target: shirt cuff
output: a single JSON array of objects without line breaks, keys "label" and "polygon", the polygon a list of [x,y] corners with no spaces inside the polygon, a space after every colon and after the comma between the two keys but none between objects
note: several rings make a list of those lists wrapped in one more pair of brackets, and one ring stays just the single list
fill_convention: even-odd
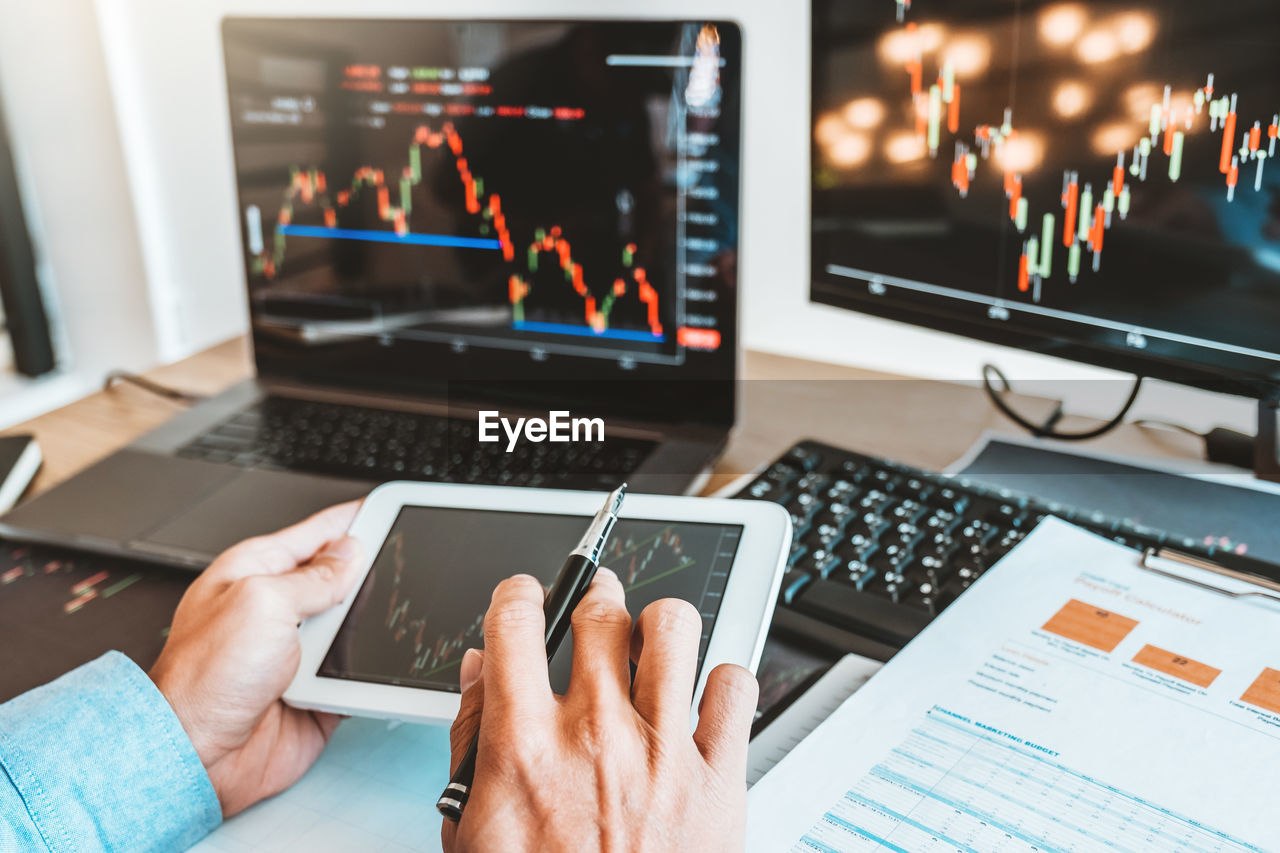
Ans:
[{"label": "shirt cuff", "polygon": [[89,849],[153,851],[187,849],[221,822],[221,807],[211,783],[188,737],[167,702],[148,676],[123,654],[111,652],[0,707],[0,764],[9,776],[47,847],[56,853]]}]

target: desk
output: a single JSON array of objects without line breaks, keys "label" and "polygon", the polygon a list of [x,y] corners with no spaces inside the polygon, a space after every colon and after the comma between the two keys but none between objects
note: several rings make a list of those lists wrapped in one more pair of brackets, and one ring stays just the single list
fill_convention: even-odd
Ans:
[{"label": "desk", "polygon": [[[746,353],[740,425],[705,489],[708,493],[779,454],[799,438],[810,438],[937,471],[957,458],[987,429],[1021,435],[1016,427],[996,412],[978,386],[919,380],[752,351]],[[33,490],[44,491],[171,418],[182,406],[128,385],[122,385],[95,394],[5,431],[35,433],[46,461]],[[247,339],[237,338],[147,374],[150,379],[198,394],[213,394],[251,375],[252,364]],[[1195,438],[1180,434],[1126,426],[1085,445],[1111,453],[1186,460],[1200,459],[1201,446]],[[1031,413],[1048,411],[1045,401],[1025,396],[1016,403]],[[1067,417],[1061,428],[1077,430],[1091,421]]]},{"label": "desk", "polygon": [[[809,437],[932,469],[941,468],[960,456],[984,430],[1018,431],[995,411],[979,387],[904,379],[855,369],[754,352],[746,354],[740,425],[705,490],[711,491],[781,453],[797,439]],[[197,846],[196,853],[239,853],[247,850],[310,847],[329,849],[369,849],[372,836],[394,827],[406,828],[395,841],[405,849],[436,850],[439,824],[432,805],[447,776],[447,732],[441,728],[403,726],[391,733],[373,720],[353,720],[343,726],[320,761],[300,785],[232,821]],[[47,462],[35,485],[38,490],[49,488],[164,422],[182,407],[129,385],[120,385],[13,428],[37,435]],[[252,374],[247,342],[239,338],[148,374],[150,379],[195,393],[212,394]],[[1200,448],[1190,438],[1125,427],[1093,444],[1111,452],[1195,459]],[[1046,401],[1027,398],[1017,402],[1032,414],[1046,412]],[[1082,423],[1066,423],[1063,428],[1079,428]]]}]

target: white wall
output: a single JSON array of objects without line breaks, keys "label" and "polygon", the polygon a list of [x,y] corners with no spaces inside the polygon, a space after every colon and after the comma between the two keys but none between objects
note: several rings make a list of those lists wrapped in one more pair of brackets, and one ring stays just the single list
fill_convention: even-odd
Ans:
[{"label": "white wall", "polygon": [[[173,359],[245,329],[246,318],[219,38],[219,17],[228,13],[388,16],[575,16],[729,17],[743,23],[746,43],[745,178],[742,279],[746,346],[927,377],[972,380],[982,362],[995,359],[1013,376],[1046,379],[1107,377],[1114,374],[809,304],[807,232],[809,36],[808,3],[801,0],[558,0],[554,4],[524,0],[379,0],[354,4],[347,0],[96,0],[137,211],[154,310],[168,321],[157,325],[160,356]],[[1247,408],[1225,409],[1218,399],[1194,406],[1211,422],[1222,416],[1237,423]]]},{"label": "white wall", "polygon": [[41,0],[0,3],[0,84],[30,230],[36,249],[41,279],[54,321],[62,367],[59,375],[37,384],[8,378],[0,389],[0,427],[84,393],[111,367],[138,369],[155,363],[154,326],[115,117],[92,0]]}]

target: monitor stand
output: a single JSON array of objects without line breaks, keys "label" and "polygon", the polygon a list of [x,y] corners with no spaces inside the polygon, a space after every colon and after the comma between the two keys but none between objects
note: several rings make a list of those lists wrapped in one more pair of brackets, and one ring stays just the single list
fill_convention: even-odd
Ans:
[{"label": "monitor stand", "polygon": [[1255,454],[1254,465],[1255,475],[1259,479],[1280,483],[1280,396],[1260,398],[1258,405],[1258,428],[1255,441]]}]

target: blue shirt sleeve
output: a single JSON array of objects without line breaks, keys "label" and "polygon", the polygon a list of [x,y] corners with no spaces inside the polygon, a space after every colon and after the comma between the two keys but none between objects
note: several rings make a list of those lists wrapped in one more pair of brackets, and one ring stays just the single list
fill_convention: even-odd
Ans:
[{"label": "blue shirt sleeve", "polygon": [[47,851],[55,853],[186,850],[221,822],[221,806],[198,756],[172,710],[150,679],[128,657],[113,651],[47,684],[0,706],[0,850]]}]

